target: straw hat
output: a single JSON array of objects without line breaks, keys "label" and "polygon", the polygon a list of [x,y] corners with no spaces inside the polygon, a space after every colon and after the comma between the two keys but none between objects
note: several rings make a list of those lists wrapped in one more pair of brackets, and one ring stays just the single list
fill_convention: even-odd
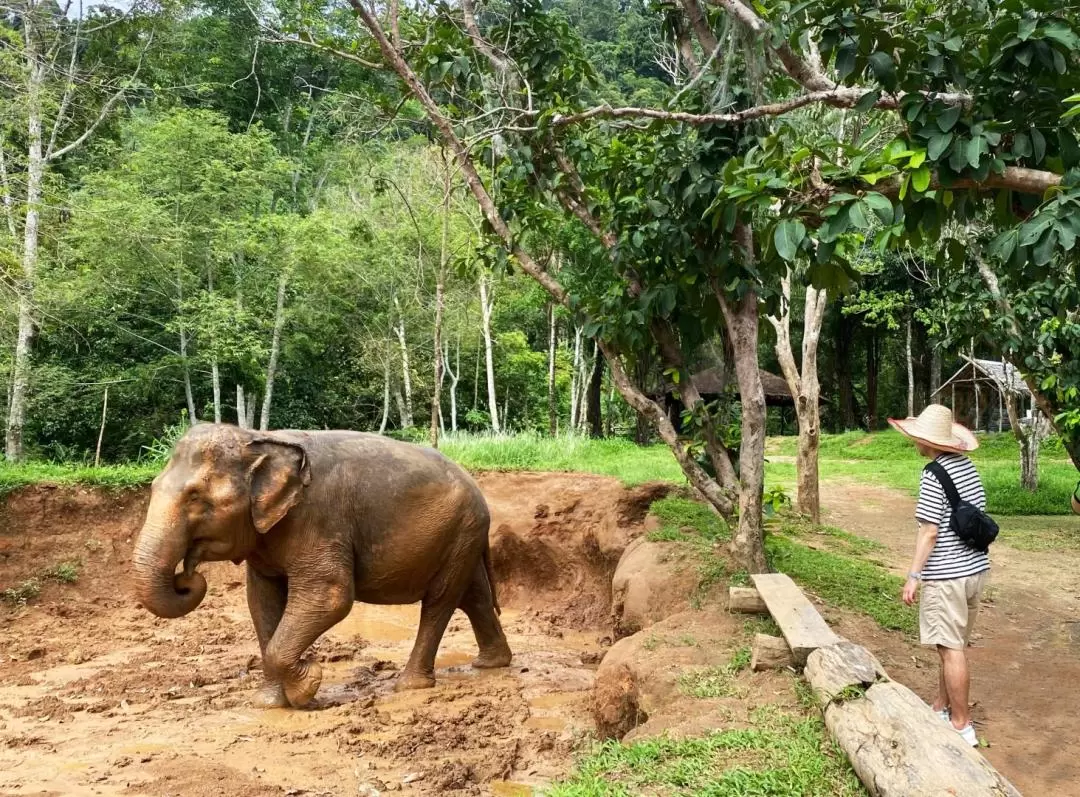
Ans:
[{"label": "straw hat", "polygon": [[952,411],[947,407],[937,404],[932,404],[927,406],[917,418],[897,419],[889,419],[889,424],[907,437],[923,442],[939,450],[960,453],[975,450],[979,445],[977,439],[966,427],[954,422]]}]

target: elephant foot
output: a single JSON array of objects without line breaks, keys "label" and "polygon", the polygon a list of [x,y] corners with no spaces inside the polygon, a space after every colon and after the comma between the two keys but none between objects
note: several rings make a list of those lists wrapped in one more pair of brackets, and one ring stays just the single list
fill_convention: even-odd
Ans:
[{"label": "elephant foot", "polygon": [[279,683],[267,683],[257,692],[252,701],[255,707],[267,709],[276,708],[286,708],[290,705],[283,686]]},{"label": "elephant foot", "polygon": [[512,660],[512,653],[509,647],[505,643],[488,650],[481,650],[480,654],[472,663],[472,667],[479,669],[490,669],[503,668],[509,666]]},{"label": "elephant foot", "polygon": [[434,676],[405,670],[398,676],[394,687],[395,691],[403,691],[419,689],[433,688],[436,683]]},{"label": "elephant foot", "polygon": [[306,707],[312,700],[320,687],[322,678],[322,672],[319,664],[312,662],[305,667],[300,678],[293,681],[285,681],[284,686],[284,691],[290,705],[297,708]]}]

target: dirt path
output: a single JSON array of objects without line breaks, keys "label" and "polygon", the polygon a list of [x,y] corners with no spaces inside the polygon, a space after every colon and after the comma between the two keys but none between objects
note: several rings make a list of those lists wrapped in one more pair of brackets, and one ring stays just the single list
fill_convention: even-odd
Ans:
[{"label": "dirt path", "polygon": [[479,479],[493,512],[492,548],[504,610],[502,618],[515,658],[509,670],[477,672],[468,666],[476,651],[470,625],[460,612],[452,621],[437,656],[436,689],[395,694],[392,680],[407,658],[418,624],[419,606],[379,607],[357,604],[350,616],[318,641],[312,655],[323,664],[324,680],[313,711],[254,710],[249,701],[261,683],[257,644],[246,604],[243,569],[224,562],[203,567],[211,588],[202,606],[179,620],[157,620],[133,603],[129,581],[131,543],[144,515],[146,492],[114,496],[95,491],[34,488],[0,503],[0,590],[20,582],[63,560],[79,559],[83,564],[77,584],[44,583],[42,595],[20,610],[0,605],[0,797],[79,797],[125,795],[220,797],[423,795],[520,795],[569,771],[578,738],[594,728],[588,704],[609,623],[611,574],[626,543],[645,530],[647,506],[668,486],[622,487],[616,480],[578,475],[486,474]]},{"label": "dirt path", "polygon": [[[1074,551],[1020,551],[1001,541],[992,548],[991,586],[981,614],[970,654],[975,725],[991,746],[983,752],[1022,792],[1033,797],[1073,797],[1080,792],[1080,760],[1072,744],[1080,735],[1080,633],[1080,554]],[[882,562],[901,575],[907,572],[914,543],[914,499],[896,490],[844,482],[825,482],[822,493],[826,522],[885,545],[889,551],[880,556]],[[896,634],[876,639],[886,651],[885,664],[891,674],[929,700],[936,691],[937,657],[932,651],[901,642]]]}]

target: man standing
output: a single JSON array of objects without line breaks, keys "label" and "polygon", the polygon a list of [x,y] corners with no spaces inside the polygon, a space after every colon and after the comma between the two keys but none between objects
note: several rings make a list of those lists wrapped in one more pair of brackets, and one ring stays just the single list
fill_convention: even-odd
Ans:
[{"label": "man standing", "polygon": [[[938,694],[932,706],[972,747],[978,743],[969,712],[969,672],[965,649],[969,642],[990,567],[988,554],[968,546],[950,528],[952,508],[940,478],[928,470],[923,471],[915,515],[918,526],[916,547],[903,595],[904,602],[910,606],[918,600],[919,583],[923,584],[920,605],[920,636],[922,644],[936,647],[941,663]],[[916,418],[888,421],[894,428],[913,440],[920,454],[941,466],[961,498],[981,510],[985,509],[985,494],[981,480],[971,460],[964,453],[978,448],[978,441],[968,429],[954,422],[951,410],[942,405],[930,405]]]}]

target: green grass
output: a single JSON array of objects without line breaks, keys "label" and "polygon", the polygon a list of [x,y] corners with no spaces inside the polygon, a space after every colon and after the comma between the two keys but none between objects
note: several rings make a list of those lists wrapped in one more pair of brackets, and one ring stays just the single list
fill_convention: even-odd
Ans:
[{"label": "green grass", "polygon": [[44,582],[49,581],[65,584],[74,584],[78,579],[81,563],[78,561],[66,561],[44,570],[38,575],[26,580],[20,584],[0,591],[0,601],[15,607],[27,605],[30,601],[39,596]]},{"label": "green grass", "polygon": [[723,519],[702,502],[680,497],[668,497],[654,502],[650,507],[650,513],[661,522],[660,528],[650,533],[649,538],[654,541],[665,541],[686,540],[695,536],[710,543],[730,539],[730,531]]},{"label": "green grass", "polygon": [[0,497],[22,487],[43,483],[66,485],[76,484],[114,489],[127,489],[149,484],[161,469],[161,464],[137,464],[105,466],[96,468],[82,465],[49,463],[26,463],[14,464],[0,463]]},{"label": "green grass", "polygon": [[1013,548],[1028,551],[1080,551],[1080,516],[1050,518],[1044,517],[1011,517],[999,518],[1000,534],[998,540]]},{"label": "green grass", "polygon": [[[1044,444],[1040,461],[1040,487],[1034,494],[1019,487],[1019,455],[1016,441],[1011,434],[980,434],[980,448],[971,454],[987,491],[987,511],[993,515],[1066,515],[1071,513],[1070,496],[1080,475],[1065,455],[1059,441],[1053,438]],[[924,462],[909,440],[898,433],[888,431],[871,434],[854,432],[837,435],[822,435],[820,451],[820,471],[823,479],[846,479],[892,487],[916,496]],[[795,479],[795,465],[788,462],[769,462],[766,467],[767,476],[772,480],[793,483]],[[795,456],[795,437],[769,438],[768,456]]]},{"label": "green grass", "polygon": [[832,551],[814,549],[797,542],[798,538],[782,533],[769,533],[766,539],[766,553],[774,570],[787,574],[831,605],[849,609],[871,617],[883,628],[914,635],[918,627],[917,609],[902,604],[900,597],[904,581],[879,565],[856,557]]},{"label": "green grass", "polygon": [[866,793],[838,748],[828,739],[819,713],[810,709],[803,716],[786,713],[774,707],[763,707],[752,713],[753,728],[722,730],[700,738],[678,739],[662,737],[626,744],[608,742],[598,745],[580,760],[572,777],[545,790],[546,797],[634,797],[645,794],[691,797],[852,797]]},{"label": "green grass", "polygon": [[701,699],[729,697],[741,697],[745,695],[745,688],[737,682],[737,675],[751,665],[751,648],[747,645],[738,648],[733,652],[728,662],[721,666],[688,671],[681,674],[679,680],[679,690],[688,696]]},{"label": "green grass", "polygon": [[526,470],[564,472],[583,472],[617,477],[629,486],[657,480],[685,483],[685,479],[670,450],[664,445],[641,447],[628,440],[620,438],[596,440],[578,437],[547,438],[536,435],[458,435],[445,437],[439,449],[468,470]]},{"label": "green grass", "polygon": [[836,527],[825,525],[816,526],[800,521],[789,515],[781,520],[781,532],[788,536],[797,537],[805,541],[813,541],[841,554],[862,557],[889,550],[886,546],[876,541],[863,538]]}]

